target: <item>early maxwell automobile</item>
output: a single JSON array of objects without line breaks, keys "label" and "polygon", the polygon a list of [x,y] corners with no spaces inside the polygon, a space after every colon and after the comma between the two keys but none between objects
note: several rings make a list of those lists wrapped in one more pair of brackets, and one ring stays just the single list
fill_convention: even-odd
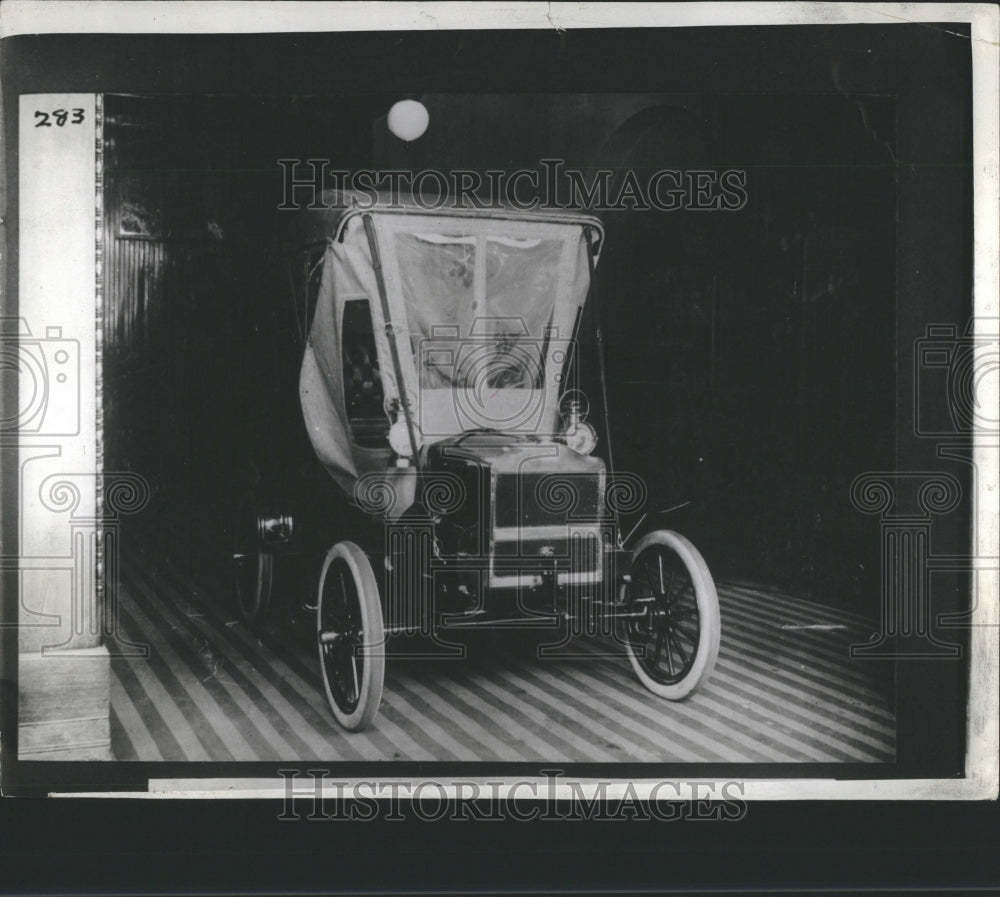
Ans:
[{"label": "early maxwell automobile", "polygon": [[[323,206],[299,212],[284,242],[297,330],[299,405],[315,468],[328,486],[286,487],[258,482],[242,503],[235,526],[234,566],[238,603],[245,618],[256,624],[268,612],[279,587],[279,571],[293,563],[312,572],[296,581],[314,628],[324,687],[334,717],[347,730],[361,730],[372,722],[380,705],[387,658],[410,651],[415,638],[446,648],[465,630],[526,628],[552,633],[549,648],[577,635],[603,637],[620,645],[643,685],[669,701],[686,698],[708,679],[719,651],[720,618],[714,581],[700,553],[682,536],[664,529],[641,533],[642,480],[614,470],[604,356],[594,277],[605,233],[598,218],[564,211],[430,210],[413,204],[327,193]],[[585,342],[596,361],[595,402],[580,388]]]}]

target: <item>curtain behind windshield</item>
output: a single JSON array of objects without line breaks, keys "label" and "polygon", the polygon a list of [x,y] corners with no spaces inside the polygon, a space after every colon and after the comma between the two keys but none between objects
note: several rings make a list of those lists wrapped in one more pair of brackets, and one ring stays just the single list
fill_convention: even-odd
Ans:
[{"label": "curtain behind windshield", "polygon": [[507,237],[501,234],[483,237],[454,233],[398,233],[395,237],[403,293],[421,388],[509,389],[541,387],[547,331],[552,318],[562,246],[562,240]]}]

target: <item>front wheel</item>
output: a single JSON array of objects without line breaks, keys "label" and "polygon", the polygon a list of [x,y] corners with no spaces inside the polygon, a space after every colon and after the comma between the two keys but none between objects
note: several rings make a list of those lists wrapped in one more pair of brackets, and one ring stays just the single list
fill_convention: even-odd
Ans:
[{"label": "front wheel", "polygon": [[383,619],[377,583],[368,558],[359,546],[351,542],[339,542],[329,550],[323,564],[318,582],[317,637],[320,664],[326,696],[337,722],[348,731],[359,731],[368,726],[377,714],[383,691],[385,664]]},{"label": "front wheel", "polygon": [[720,614],[715,584],[703,557],[688,540],[673,531],[659,530],[646,535],[637,545],[630,577],[627,606],[630,615],[625,622],[625,641],[628,657],[638,678],[653,693],[670,700],[681,700],[689,696],[709,678],[718,656],[721,630]]}]

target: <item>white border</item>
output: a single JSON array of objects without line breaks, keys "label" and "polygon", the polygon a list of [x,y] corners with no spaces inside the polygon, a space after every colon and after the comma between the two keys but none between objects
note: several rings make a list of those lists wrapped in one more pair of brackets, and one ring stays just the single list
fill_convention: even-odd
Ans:
[{"label": "white border", "polygon": [[[974,268],[973,277],[975,320],[997,319],[1000,285],[1000,75],[1000,8],[995,5],[974,8],[972,19]],[[979,571],[972,576],[973,619],[970,642],[971,661],[967,715],[966,786],[955,797],[997,798],[1000,760],[1000,705],[1000,644],[997,629],[1000,619],[1000,576],[995,569]],[[1000,553],[1000,452],[995,444],[988,445],[981,435],[974,439],[975,489],[975,557],[993,559],[993,568]],[[994,376],[982,381],[977,391],[983,408],[1000,408],[1000,384],[994,370]],[[950,796],[955,783],[940,783],[933,796]]]},{"label": "white border", "polygon": [[[472,5],[445,2],[403,3],[202,2],[93,0],[87,3],[57,0],[6,0],[0,7],[0,36],[54,33],[262,33],[344,31],[669,27],[814,24],[970,23],[972,40],[974,164],[974,305],[976,318],[996,317],[1000,275],[997,247],[1000,243],[1000,114],[997,102],[1000,91],[1000,10],[991,4],[721,3],[585,3],[485,2]],[[1000,660],[997,639],[999,581],[995,570],[981,570],[975,578],[965,780],[747,780],[746,799],[990,799],[998,797],[1000,743],[998,708]],[[979,478],[976,511],[977,554],[981,557],[996,557],[1000,525],[997,449],[978,440],[974,451]],[[149,782],[158,796],[259,796],[275,794],[270,783],[222,781],[162,780]],[[996,377],[981,384],[980,401],[995,408],[1000,400]]]},{"label": "white border", "polygon": [[[344,31],[620,28],[872,23],[917,22],[971,22],[974,38],[989,41],[989,26],[997,11],[988,4],[817,3],[715,2],[652,3],[522,2],[405,2],[401,0],[326,2],[227,0],[87,0],[5,0],[0,7],[0,38],[21,34],[70,33],[231,33],[236,34]],[[983,29],[977,38],[977,24]]]}]

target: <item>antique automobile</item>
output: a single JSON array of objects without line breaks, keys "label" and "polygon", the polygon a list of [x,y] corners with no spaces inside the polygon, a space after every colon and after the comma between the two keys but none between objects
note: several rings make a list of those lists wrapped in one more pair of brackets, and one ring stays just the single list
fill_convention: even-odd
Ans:
[{"label": "antique automobile", "polygon": [[[337,722],[352,732],[370,725],[380,706],[387,658],[411,652],[416,638],[446,651],[462,631],[528,629],[552,633],[551,646],[576,635],[604,637],[620,644],[642,684],[664,699],[685,699],[708,679],[719,651],[720,618],[714,581],[701,555],[684,537],[667,530],[626,534],[623,516],[641,511],[642,480],[613,470],[605,366],[594,276],[605,233],[595,217],[560,211],[433,211],[411,204],[327,192],[323,207],[300,211],[284,237],[297,334],[299,405],[315,468],[325,482],[295,489],[258,482],[242,504],[235,527],[235,587],[241,612],[253,624],[263,619],[280,589],[279,570],[307,569],[294,583],[315,621],[314,636],[326,695]],[[579,387],[584,341],[596,359],[597,387],[593,403]]]}]

